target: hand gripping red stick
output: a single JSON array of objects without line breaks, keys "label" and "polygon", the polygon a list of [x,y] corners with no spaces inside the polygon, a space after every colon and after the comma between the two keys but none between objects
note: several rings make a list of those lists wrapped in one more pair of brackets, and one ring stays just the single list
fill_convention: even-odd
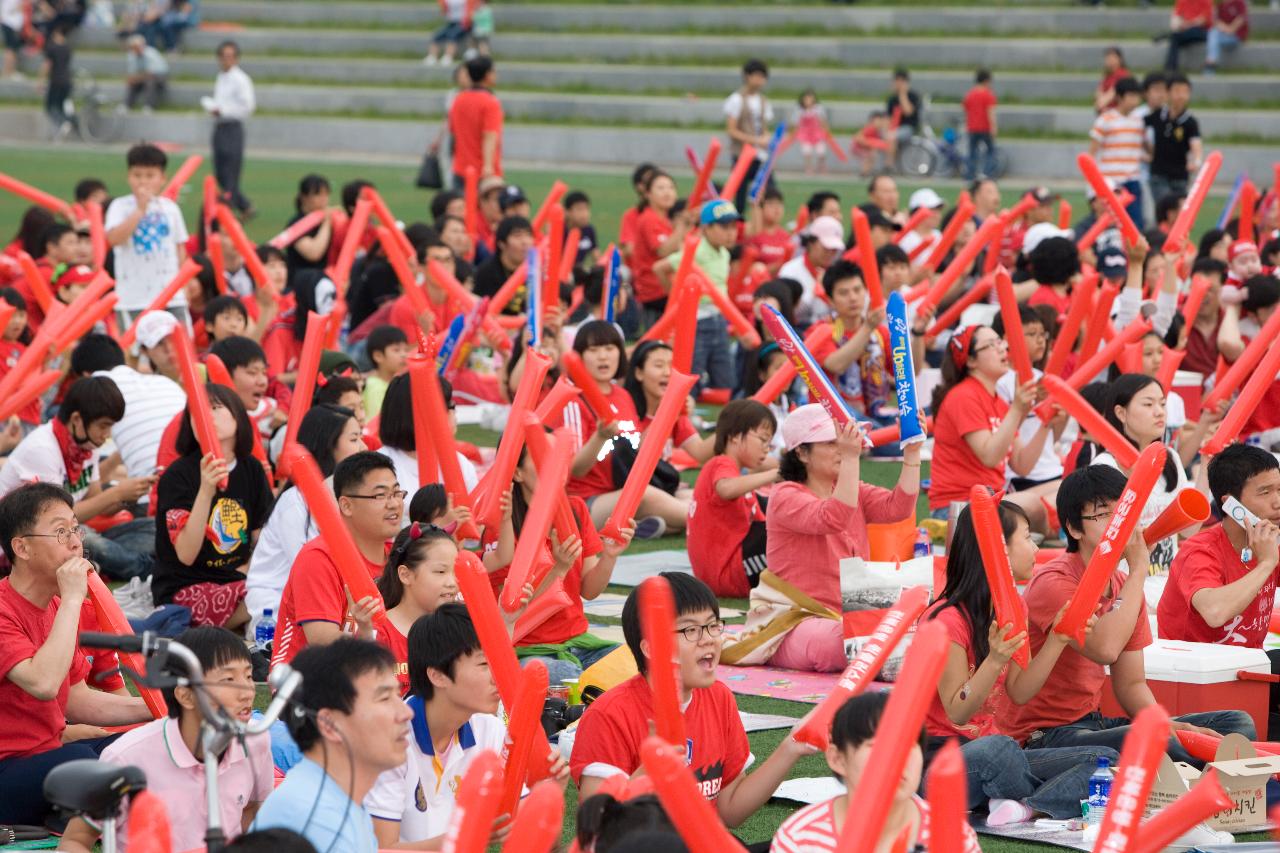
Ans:
[{"label": "hand gripping red stick", "polygon": [[564,806],[564,796],[558,785],[552,781],[547,780],[536,784],[523,802],[502,849],[503,853],[548,853],[561,835]]},{"label": "hand gripping red stick", "polygon": [[665,392],[652,421],[645,430],[634,462],[611,514],[605,525],[600,530],[600,535],[618,542],[623,541],[621,530],[635,515],[647,486],[672,430],[677,418],[684,410],[688,396],[696,381],[695,377],[673,369]]},{"label": "hand gripping red stick", "polygon": [[588,371],[579,354],[572,350],[566,350],[562,357],[561,364],[570,379],[581,393],[584,400],[600,421],[612,421],[617,419],[618,415],[617,411],[600,390],[598,385]]},{"label": "hand gripping red stick", "polygon": [[733,201],[751,163],[756,160],[756,150],[751,144],[745,144],[726,182],[722,188],[720,199]]},{"label": "hand gripping red stick", "polygon": [[929,768],[926,781],[927,796],[930,808],[930,850],[934,853],[965,853],[965,843],[964,830],[967,826],[967,787],[965,763],[956,739],[949,739],[935,757]]},{"label": "hand gripping red stick", "polygon": [[1077,157],[1077,165],[1082,174],[1094,190],[1097,197],[1103,199],[1119,226],[1126,246],[1135,246],[1141,238],[1141,234],[1102,173],[1093,157],[1086,153],[1080,153]]},{"label": "hand gripping red stick", "polygon": [[1218,150],[1207,155],[1190,189],[1187,197],[1166,239],[1163,249],[1164,253],[1172,253],[1181,251],[1188,237],[1202,206],[1222,164],[1222,154]]},{"label": "hand gripping red stick", "polygon": [[1270,347],[1258,362],[1256,370],[1244,385],[1214,434],[1201,450],[1204,455],[1211,456],[1219,452],[1236,438],[1245,424],[1260,404],[1280,369],[1280,342],[1269,340]]},{"label": "hand gripping red stick", "polygon": [[1055,632],[1072,639],[1082,645],[1085,640],[1086,624],[1097,608],[1102,593],[1115,570],[1157,479],[1162,475],[1167,452],[1162,442],[1155,442],[1145,449],[1133,467],[1124,491],[1116,505],[1101,541],[1089,562],[1064,615],[1054,628]]},{"label": "hand gripping red stick", "polygon": [[850,212],[854,236],[859,257],[859,263],[865,285],[868,292],[868,310],[873,311],[883,307],[885,303],[874,246],[871,236],[869,222],[865,213],[855,205]]},{"label": "hand gripping red stick", "polygon": [[676,748],[657,737],[649,737],[641,744],[641,762],[646,772],[653,780],[654,790],[667,814],[691,853],[738,853],[743,849],[741,844],[728,832],[713,806],[700,791],[689,768],[681,746]]},{"label": "hand gripping red stick", "polygon": [[1042,379],[1046,389],[1055,402],[1076,419],[1083,431],[1088,432],[1091,437],[1113,455],[1120,466],[1127,469],[1131,467],[1138,458],[1138,453],[1130,441],[1117,430],[1090,404],[1073,388],[1058,377],[1046,376]]},{"label": "hand gripping red stick", "polygon": [[203,155],[193,154],[186,158],[182,164],[174,173],[172,177],[161,192],[162,196],[176,202],[180,194],[182,188],[198,170],[203,162]]},{"label": "hand gripping red stick", "polygon": [[[307,325],[297,368],[294,391],[291,401],[286,431],[284,446],[288,446],[295,441],[298,430],[306,412],[311,408],[325,334],[326,318],[314,312],[309,312],[307,316]],[[282,476],[289,476],[289,470],[284,458],[281,458],[277,469]]]},{"label": "hand gripping red stick", "polygon": [[548,675],[545,663],[535,659],[526,664],[521,671],[516,703],[509,711],[508,737],[510,741],[498,814],[515,817],[533,749],[537,747],[538,739],[535,734],[540,728],[540,718],[547,695]]},{"label": "hand gripping red stick", "polygon": [[[187,407],[193,430],[203,456],[211,454],[218,459],[223,459],[222,447],[213,425],[212,412],[205,387],[205,383],[198,370],[194,348],[184,326],[180,322],[170,335],[175,355],[179,363],[180,373],[188,401]],[[228,481],[224,478],[218,488],[225,489]]]},{"label": "hand gripping red stick", "polygon": [[502,608],[508,613],[515,613],[519,608],[521,591],[526,583],[538,584],[541,579],[534,579],[540,554],[552,523],[558,498],[563,495],[573,454],[573,437],[565,428],[555,432],[550,457],[538,472],[538,488],[529,508],[518,540],[500,600]]},{"label": "hand gripping red stick", "polygon": [[[87,577],[89,598],[95,611],[100,630],[123,636],[130,636],[135,633],[118,603],[96,571],[90,571]],[[138,690],[154,719],[161,719],[168,715],[166,702],[159,690],[137,683]],[[118,655],[122,663],[140,675],[146,673],[146,662],[139,653],[120,651]]]},{"label": "hand gripping red stick", "polygon": [[484,853],[487,848],[500,805],[503,786],[502,760],[491,750],[483,750],[476,755],[459,785],[453,812],[450,816],[442,848],[447,853]]},{"label": "hand gripping red stick", "polygon": [[1234,800],[1227,793],[1218,778],[1216,769],[1209,768],[1191,790],[1141,824],[1135,834],[1130,846],[1131,853],[1159,853],[1193,826],[1219,812],[1233,808]]},{"label": "hand gripping red stick", "polygon": [[1116,777],[1111,787],[1115,793],[1109,800],[1094,849],[1098,853],[1128,853],[1141,834],[1140,825],[1157,772],[1157,768],[1164,756],[1170,729],[1170,720],[1166,711],[1157,703],[1140,710],[1134,719],[1130,731],[1125,737]]},{"label": "hand gripping red stick", "polygon": [[500,498],[512,479],[524,442],[523,418],[525,413],[530,412],[540,393],[551,364],[550,359],[536,350],[529,349],[525,351],[524,369],[506,421],[493,463],[485,478],[493,487],[484,489],[481,498],[474,491],[471,497],[473,516],[488,529],[495,529],[500,521]]},{"label": "hand gripping red stick", "polygon": [[[479,556],[471,551],[460,551],[455,561],[455,573],[457,582],[504,705],[510,712],[517,704],[521,669],[489,581],[488,574]],[[537,740],[533,752],[529,781],[540,780],[548,776],[550,746],[544,734]]]},{"label": "hand gripping red stick", "polygon": [[643,582],[638,589],[642,632],[648,647],[648,673],[653,695],[655,733],[670,745],[684,746],[686,742],[686,727],[680,704],[679,673],[680,667],[676,648],[675,607],[669,583],[663,577],[650,577]]},{"label": "hand gripping red stick", "polygon": [[852,851],[871,851],[877,846],[887,813],[898,787],[911,744],[917,742],[926,713],[937,692],[938,679],[945,664],[950,641],[944,624],[931,620],[919,627],[905,657],[901,676],[895,685],[880,720],[871,753],[856,786],[850,792],[848,801],[859,804],[854,820],[846,820],[836,849]]},{"label": "hand gripping red stick", "polygon": [[1000,311],[1004,321],[1005,337],[1008,347],[1010,360],[1017,374],[1017,380],[1020,385],[1030,382],[1035,378],[1023,330],[1019,307],[1010,276],[1002,265],[995,270],[995,285],[999,301]]},{"label": "hand gripping red stick", "polygon": [[929,589],[922,585],[905,590],[894,606],[890,608],[826,697],[806,718],[791,736],[796,740],[824,751],[829,743],[831,723],[837,711],[850,698],[863,692],[883,666],[888,657],[928,605],[930,596]]},{"label": "hand gripping red stick", "polygon": [[[987,578],[997,623],[1001,626],[1012,625],[1011,635],[1027,631],[1026,615],[1014,584],[1006,545],[995,500],[985,485],[974,485],[971,490],[970,508],[975,532]],[[1026,669],[1030,662],[1028,638],[1023,641],[1012,658],[1021,668]]]},{"label": "hand gripping red stick", "polygon": [[721,144],[719,138],[713,137],[710,141],[702,166],[698,170],[693,187],[688,197],[690,206],[696,208],[700,205],[707,192],[718,158],[721,152]]}]

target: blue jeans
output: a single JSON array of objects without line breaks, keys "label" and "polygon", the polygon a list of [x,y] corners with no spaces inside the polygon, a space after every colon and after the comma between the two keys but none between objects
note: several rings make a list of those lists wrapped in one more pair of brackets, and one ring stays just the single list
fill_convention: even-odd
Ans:
[{"label": "blue jeans", "polygon": [[566,680],[578,679],[583,671],[615,650],[617,645],[599,649],[582,649],[574,648],[568,650],[577,660],[573,662],[551,657],[532,656],[519,658],[522,666],[533,660],[540,660],[546,665],[548,672],[548,685],[555,685]]},{"label": "blue jeans", "polygon": [[1018,800],[1039,812],[1045,813],[1056,819],[1079,817],[1081,813],[1080,802],[1088,796],[1088,780],[1096,768],[1098,758],[1107,758],[1113,766],[1118,762],[1118,751],[1104,746],[1024,750],[1010,737],[995,735],[972,740],[960,746],[967,772],[969,809],[974,808],[993,798]]},{"label": "blue jeans", "polygon": [[1179,66],[1179,55],[1182,48],[1207,40],[1208,33],[1206,28],[1195,26],[1179,31],[1170,33],[1165,62],[1165,71],[1177,71]]},{"label": "blue jeans", "polygon": [[1148,185],[1152,202],[1157,204],[1165,197],[1171,195],[1185,195],[1188,187],[1188,179],[1169,178],[1161,175],[1152,174],[1149,178]]},{"label": "blue jeans", "polygon": [[[973,180],[980,174],[987,176],[993,175],[996,167],[995,158],[995,142],[991,133],[981,132],[970,132],[968,136],[969,152],[966,173],[966,179]],[[984,148],[984,155],[979,169],[979,147]]]},{"label": "blue jeans", "polygon": [[714,316],[697,319],[695,346],[692,364],[692,372],[698,379],[698,389],[709,388],[736,388],[729,337],[724,318],[718,314]]},{"label": "blue jeans", "polygon": [[1128,206],[1126,210],[1135,225],[1140,232],[1144,229],[1143,203],[1143,184],[1140,178],[1119,183],[1119,187],[1131,193],[1134,199]]},{"label": "blue jeans", "polygon": [[30,756],[0,760],[0,824],[42,825],[53,810],[44,798],[43,787],[46,776],[57,766],[75,760],[87,759],[96,760],[107,746],[121,735],[117,734],[105,738],[77,741],[49,751]]},{"label": "blue jeans", "polygon": [[151,575],[155,562],[155,518],[143,517],[113,526],[101,534],[91,530],[87,533],[84,543],[86,555],[97,562],[104,574],[115,580],[128,580],[134,577],[146,577]]},{"label": "blue jeans", "polygon": [[1235,35],[1224,32],[1214,27],[1207,32],[1206,59],[1206,66],[1216,66],[1220,60],[1223,50],[1233,51],[1239,47],[1241,43],[1240,39]]},{"label": "blue jeans", "polygon": [[[1103,717],[1099,712],[1094,712],[1074,722],[1032,734],[1026,745],[1027,750],[1059,747],[1077,749],[1086,746],[1104,746],[1119,751],[1129,730],[1130,719]],[[1256,739],[1256,731],[1251,717],[1242,711],[1220,711],[1185,715],[1174,718],[1175,722],[1182,722],[1210,729],[1222,735],[1237,732],[1252,740]],[[1192,757],[1181,745],[1177,738],[1171,736],[1166,751],[1172,760],[1186,762],[1201,768],[1204,763]]]}]

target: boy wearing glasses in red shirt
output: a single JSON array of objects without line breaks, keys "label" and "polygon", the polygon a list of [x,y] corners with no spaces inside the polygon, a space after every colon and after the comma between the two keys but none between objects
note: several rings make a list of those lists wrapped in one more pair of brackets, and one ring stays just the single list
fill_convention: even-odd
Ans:
[{"label": "boy wearing glasses in red shirt", "polygon": [[[675,606],[680,699],[687,732],[686,755],[703,796],[714,802],[722,822],[734,828],[766,803],[800,757],[812,751],[787,736],[757,771],[747,776],[745,771],[754,759],[730,688],[716,679],[724,631],[716,596],[706,584],[684,573],[664,572],[659,575],[669,582]],[[633,776],[640,770],[640,746],[652,731],[653,696],[647,677],[647,643],[643,643],[637,590],[631,590],[622,613],[624,638],[636,661],[639,674],[607,691],[588,707],[579,724],[570,760],[570,772],[584,800],[594,794],[605,779],[618,774]]]}]

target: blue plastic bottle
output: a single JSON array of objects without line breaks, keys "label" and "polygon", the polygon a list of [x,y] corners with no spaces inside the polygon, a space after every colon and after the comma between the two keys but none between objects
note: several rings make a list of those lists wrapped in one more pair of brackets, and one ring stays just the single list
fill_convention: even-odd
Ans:
[{"label": "blue plastic bottle", "polygon": [[276,622],[273,616],[273,611],[270,607],[263,610],[263,615],[255,629],[255,645],[260,649],[264,649],[273,641],[276,626]]},{"label": "blue plastic bottle", "polygon": [[1102,757],[1097,760],[1097,768],[1088,781],[1088,806],[1087,823],[1092,824],[1101,824],[1108,802],[1114,774],[1110,768],[1108,758]]}]

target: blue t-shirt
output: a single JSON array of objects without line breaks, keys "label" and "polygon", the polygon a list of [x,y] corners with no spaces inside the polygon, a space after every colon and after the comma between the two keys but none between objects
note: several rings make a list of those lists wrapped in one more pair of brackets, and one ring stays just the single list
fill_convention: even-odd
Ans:
[{"label": "blue t-shirt", "polygon": [[360,804],[353,802],[334,779],[312,760],[305,758],[289,771],[284,781],[265,800],[250,829],[286,828],[302,834],[315,848],[318,853],[377,853],[378,845],[370,816]]}]

